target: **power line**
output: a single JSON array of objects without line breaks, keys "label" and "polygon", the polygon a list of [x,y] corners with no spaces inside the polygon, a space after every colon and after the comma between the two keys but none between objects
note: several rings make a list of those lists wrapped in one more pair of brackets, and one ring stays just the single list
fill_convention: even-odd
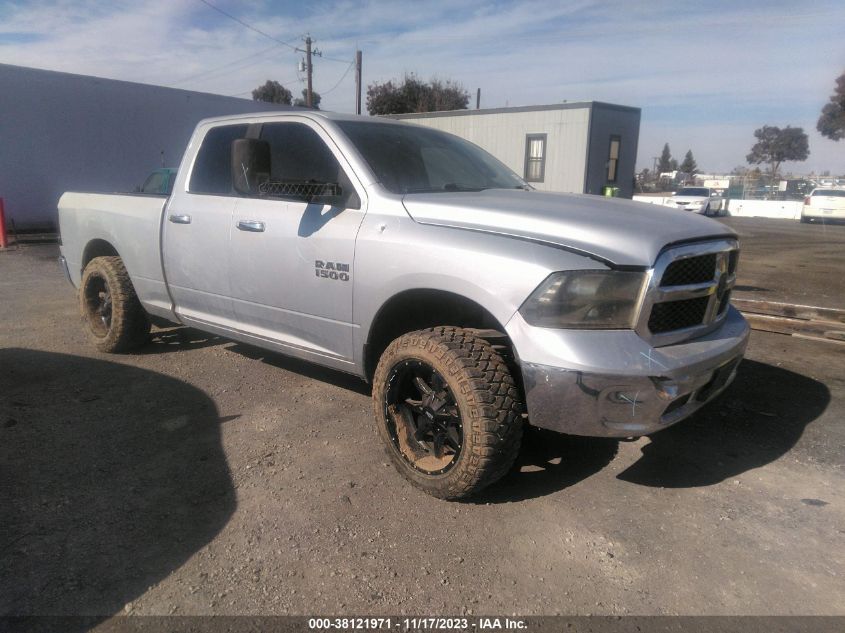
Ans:
[{"label": "power line", "polygon": [[[243,92],[232,94],[226,96],[236,97],[245,95],[252,94],[253,90],[248,90]],[[285,80],[279,81],[279,83],[283,86],[290,84],[296,81],[296,78],[290,78]]]},{"label": "power line", "polygon": [[345,78],[354,64],[356,62],[349,62],[347,67],[343,74],[333,87],[326,91],[327,92],[320,93],[321,97],[325,96],[335,90],[341,83]]},{"label": "power line", "polygon": [[227,63],[221,66],[186,77],[169,84],[171,87],[210,75],[212,75],[218,72],[254,58],[262,55],[278,47],[278,43],[260,51]]},{"label": "power line", "polygon": [[330,57],[324,56],[326,55],[321,55],[321,58],[326,60],[343,63],[350,63],[347,61],[349,60]]},{"label": "power line", "polygon": [[213,4],[207,0],[199,0],[199,1],[221,14],[249,29],[269,39],[287,47],[297,52],[297,47],[291,43],[280,40],[249,24]]}]

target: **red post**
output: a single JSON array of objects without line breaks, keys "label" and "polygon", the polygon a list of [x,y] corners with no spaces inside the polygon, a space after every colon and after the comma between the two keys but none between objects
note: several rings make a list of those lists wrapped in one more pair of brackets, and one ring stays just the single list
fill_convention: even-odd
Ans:
[{"label": "red post", "polygon": [[0,248],[4,248],[8,247],[8,242],[6,228],[5,214],[4,209],[3,198],[0,198]]}]

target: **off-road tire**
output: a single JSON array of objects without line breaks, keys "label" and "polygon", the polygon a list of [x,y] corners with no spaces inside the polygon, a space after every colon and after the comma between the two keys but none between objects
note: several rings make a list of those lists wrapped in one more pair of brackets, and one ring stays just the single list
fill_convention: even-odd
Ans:
[{"label": "off-road tire", "polygon": [[[84,269],[79,292],[79,300],[80,310],[89,336],[99,351],[110,353],[125,353],[142,345],[148,341],[151,326],[148,316],[141,305],[121,258],[117,256],[103,256],[92,259]],[[96,292],[104,283],[111,299],[110,323],[106,324],[97,310]]]},{"label": "off-road tire", "polygon": [[[489,342],[474,335],[470,329],[442,326],[408,333],[394,340],[381,356],[373,378],[373,403],[377,431],[392,462],[403,476],[416,486],[431,495],[443,499],[454,500],[471,496],[499,479],[510,470],[519,451],[523,428],[523,403],[520,391],[504,360]],[[394,368],[407,360],[424,362],[441,374],[454,397],[462,420],[463,443],[460,453],[448,471],[436,475],[420,472],[403,457],[390,435],[386,402],[389,376]]]}]

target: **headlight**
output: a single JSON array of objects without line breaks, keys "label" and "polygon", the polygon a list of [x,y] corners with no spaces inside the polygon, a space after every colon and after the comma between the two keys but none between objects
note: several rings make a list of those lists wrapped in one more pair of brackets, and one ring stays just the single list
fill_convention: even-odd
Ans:
[{"label": "headlight", "polygon": [[519,310],[525,321],[534,326],[556,328],[591,329],[630,329],[634,327],[647,273],[603,270],[582,270],[577,271],[553,273],[532,293]]}]

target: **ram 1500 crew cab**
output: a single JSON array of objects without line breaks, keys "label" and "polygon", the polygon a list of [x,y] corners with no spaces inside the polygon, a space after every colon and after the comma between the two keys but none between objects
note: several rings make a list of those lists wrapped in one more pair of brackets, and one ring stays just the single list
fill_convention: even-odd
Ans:
[{"label": "ram 1500 crew cab", "polygon": [[186,148],[171,197],[65,193],[59,203],[62,261],[77,292],[86,327],[100,351],[127,352],[148,340],[151,318],[160,318],[355,374],[371,382],[376,430],[398,470],[419,487],[440,498],[464,498],[496,480],[510,468],[518,452],[524,423],[577,435],[627,437],[653,433],[682,420],[714,398],[733,380],[750,332],[743,318],[729,303],[739,255],[737,236],[722,224],[703,217],[619,199],[537,192],[485,151],[453,135],[400,122],[322,113],[296,111],[202,120]]}]

